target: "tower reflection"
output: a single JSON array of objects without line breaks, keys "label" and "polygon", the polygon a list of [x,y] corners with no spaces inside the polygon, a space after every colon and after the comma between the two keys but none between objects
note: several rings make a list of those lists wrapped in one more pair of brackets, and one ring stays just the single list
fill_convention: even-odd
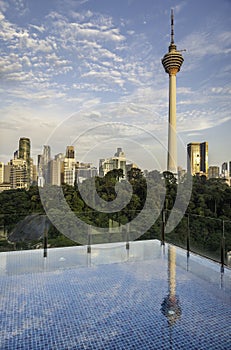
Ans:
[{"label": "tower reflection", "polygon": [[170,349],[172,349],[172,328],[176,323],[178,319],[180,319],[182,313],[178,296],[176,294],[176,251],[174,246],[169,245],[168,248],[168,294],[163,300],[163,301],[161,305],[161,311],[166,318],[167,318],[170,331]]}]

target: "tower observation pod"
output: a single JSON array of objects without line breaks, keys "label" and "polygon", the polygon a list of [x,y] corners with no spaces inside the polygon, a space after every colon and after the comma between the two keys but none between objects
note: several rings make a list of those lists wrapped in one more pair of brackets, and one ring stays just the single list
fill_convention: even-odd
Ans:
[{"label": "tower observation pod", "polygon": [[173,174],[177,174],[177,149],[176,126],[176,75],[180,70],[182,64],[184,60],[182,56],[181,52],[177,51],[177,48],[174,42],[174,17],[173,10],[171,10],[171,40],[168,53],[165,54],[162,60],[162,63],[164,67],[165,71],[169,76],[169,113],[168,136],[168,147],[167,166],[167,170],[173,173]]}]

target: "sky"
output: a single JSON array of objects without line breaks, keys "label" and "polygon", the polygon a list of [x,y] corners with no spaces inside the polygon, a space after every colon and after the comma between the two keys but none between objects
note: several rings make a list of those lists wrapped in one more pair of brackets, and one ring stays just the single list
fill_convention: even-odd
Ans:
[{"label": "sky", "polygon": [[231,91],[231,33],[230,28],[231,0],[190,0],[186,1],[154,0],[45,0],[0,0],[0,47],[1,51],[0,64],[0,92],[1,96],[0,113],[1,130],[0,141],[0,161],[6,163],[12,158],[20,137],[30,137],[32,146],[32,155],[35,161],[45,144],[50,144],[52,155],[65,151],[67,145],[75,145],[77,160],[91,162],[98,167],[98,159],[113,156],[117,147],[122,147],[128,159],[144,169],[166,170],[167,154],[168,92],[168,77],[163,68],[161,60],[168,49],[170,41],[170,11],[174,8],[174,19],[175,41],[178,50],[182,50],[184,61],[181,70],[177,75],[177,121],[178,143],[178,165],[186,167],[186,143],[208,141],[209,149],[209,165],[218,165],[231,160],[231,113],[230,97]]}]

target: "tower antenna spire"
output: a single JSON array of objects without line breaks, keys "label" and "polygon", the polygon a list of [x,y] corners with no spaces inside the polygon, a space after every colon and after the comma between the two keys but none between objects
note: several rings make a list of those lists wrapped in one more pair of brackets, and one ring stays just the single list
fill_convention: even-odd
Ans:
[{"label": "tower antenna spire", "polygon": [[174,13],[172,8],[171,11],[171,44],[174,44]]}]

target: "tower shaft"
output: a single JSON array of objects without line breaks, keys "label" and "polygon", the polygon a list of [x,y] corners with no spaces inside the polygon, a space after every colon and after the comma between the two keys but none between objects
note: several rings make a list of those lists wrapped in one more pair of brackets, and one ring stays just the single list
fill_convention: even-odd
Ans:
[{"label": "tower shaft", "polygon": [[178,51],[174,42],[174,21],[173,10],[171,10],[171,40],[168,53],[162,58],[162,63],[166,72],[169,76],[169,116],[168,123],[169,121],[168,128],[168,145],[167,166],[167,170],[173,173],[173,174],[177,174],[177,152],[176,117],[176,75],[180,70],[182,64],[184,60],[182,56],[181,52]]},{"label": "tower shaft", "polygon": [[177,147],[176,126],[176,74],[169,74],[169,113],[168,134],[168,144],[167,165],[167,170],[175,174],[177,173]]}]

